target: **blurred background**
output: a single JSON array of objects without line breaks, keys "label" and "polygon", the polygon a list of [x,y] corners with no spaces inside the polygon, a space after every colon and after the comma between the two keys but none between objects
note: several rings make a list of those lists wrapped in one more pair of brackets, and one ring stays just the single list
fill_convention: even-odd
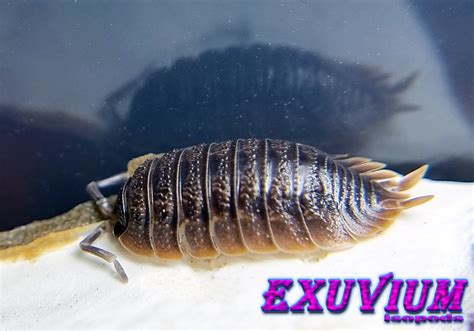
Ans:
[{"label": "blurred background", "polygon": [[2,209],[1,230],[57,215],[88,199],[84,189],[87,183],[123,171],[129,158],[150,152],[162,152],[199,143],[249,137],[278,138],[308,143],[329,152],[363,155],[388,163],[391,168],[405,173],[423,163],[430,163],[429,179],[474,182],[474,35],[474,2],[466,0],[378,1],[278,1],[262,0],[226,2],[220,1],[51,1],[0,1],[0,205]]}]

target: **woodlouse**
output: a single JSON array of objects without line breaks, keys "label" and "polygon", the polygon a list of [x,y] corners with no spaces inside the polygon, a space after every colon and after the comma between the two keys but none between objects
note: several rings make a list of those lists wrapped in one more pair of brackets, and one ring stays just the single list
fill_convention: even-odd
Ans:
[{"label": "woodlouse", "polygon": [[[404,191],[411,189],[423,176],[428,166],[423,166],[402,178],[395,172],[384,169],[385,165],[366,158],[327,154],[311,146],[279,140],[241,139],[219,143],[202,144],[157,155],[146,156],[137,160],[139,164],[130,177],[124,174],[99,182],[89,183],[88,190],[104,214],[116,215],[114,234],[125,248],[135,254],[170,259],[180,258],[184,256],[207,259],[215,257],[221,253],[227,255],[241,255],[248,252],[261,253],[287,252],[298,253],[310,252],[318,249],[335,250],[348,248],[357,241],[374,235],[386,228],[401,211],[428,201],[432,196],[412,197]],[[127,279],[114,255],[92,246],[93,240],[103,231],[102,227],[83,241],[80,247],[115,264],[123,279]],[[98,189],[115,181],[127,179],[118,196],[114,213]]]}]

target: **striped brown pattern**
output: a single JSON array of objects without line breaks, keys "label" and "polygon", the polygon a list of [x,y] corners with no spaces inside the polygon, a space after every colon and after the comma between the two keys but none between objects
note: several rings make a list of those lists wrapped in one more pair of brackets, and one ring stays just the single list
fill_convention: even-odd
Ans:
[{"label": "striped brown pattern", "polygon": [[319,248],[330,250],[346,248],[360,238],[372,235],[383,228],[376,216],[380,209],[378,196],[373,182],[349,168],[336,156],[329,155],[311,146],[277,140],[240,139],[221,143],[203,144],[166,153],[159,157],[145,162],[138,168],[122,189],[118,202],[118,216],[122,225],[127,226],[118,237],[122,245],[136,254],[170,259],[182,257],[211,258],[221,253],[227,255],[241,255],[248,252],[267,253],[280,251],[293,253],[314,251]]}]

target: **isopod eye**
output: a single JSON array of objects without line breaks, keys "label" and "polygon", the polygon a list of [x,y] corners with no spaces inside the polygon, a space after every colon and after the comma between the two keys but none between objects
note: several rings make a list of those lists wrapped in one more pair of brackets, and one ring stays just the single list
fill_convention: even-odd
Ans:
[{"label": "isopod eye", "polygon": [[126,229],[127,225],[126,222],[123,218],[119,217],[116,224],[115,224],[113,232],[116,237],[118,237],[124,233]]},{"label": "isopod eye", "polygon": [[118,237],[124,233],[127,227],[127,220],[125,212],[126,208],[125,203],[124,205],[123,194],[124,188],[121,188],[115,205],[115,213],[117,216],[117,221],[114,227],[113,232],[116,237]]}]

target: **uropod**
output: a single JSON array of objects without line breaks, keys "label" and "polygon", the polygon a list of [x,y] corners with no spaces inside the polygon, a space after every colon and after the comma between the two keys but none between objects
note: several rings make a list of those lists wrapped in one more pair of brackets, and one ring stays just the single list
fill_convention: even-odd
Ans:
[{"label": "uropod", "polygon": [[[111,220],[114,235],[125,249],[137,255],[170,259],[190,258],[211,259],[221,254],[235,256],[251,253],[309,253],[317,250],[334,251],[348,248],[358,241],[372,237],[388,227],[403,210],[423,203],[431,199],[431,195],[412,198],[406,191],[418,183],[427,170],[427,164],[404,176],[386,169],[384,164],[362,157],[328,154],[312,146],[280,140],[266,139],[240,139],[232,141],[197,145],[161,154],[151,154],[132,160],[129,164],[129,171],[88,185],[87,190],[102,213]],[[109,224],[103,223],[80,243],[81,249],[114,264],[121,279],[126,282],[127,276],[114,254],[92,245]],[[123,183],[113,208],[100,190],[110,185]]]}]

